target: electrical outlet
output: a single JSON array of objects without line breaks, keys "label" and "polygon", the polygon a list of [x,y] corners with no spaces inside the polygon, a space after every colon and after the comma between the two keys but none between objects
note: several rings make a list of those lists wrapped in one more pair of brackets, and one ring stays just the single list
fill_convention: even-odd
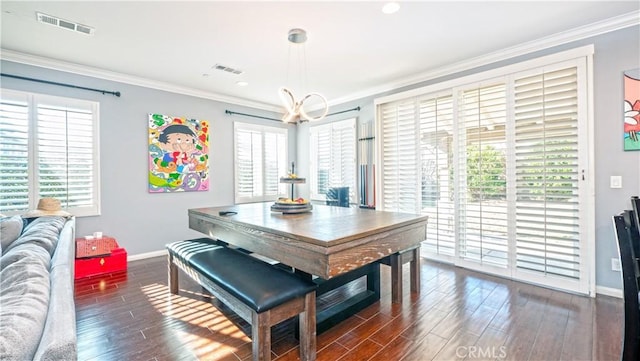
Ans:
[{"label": "electrical outlet", "polygon": [[620,260],[616,258],[612,258],[611,261],[611,267],[612,271],[615,271],[620,272],[621,270]]}]

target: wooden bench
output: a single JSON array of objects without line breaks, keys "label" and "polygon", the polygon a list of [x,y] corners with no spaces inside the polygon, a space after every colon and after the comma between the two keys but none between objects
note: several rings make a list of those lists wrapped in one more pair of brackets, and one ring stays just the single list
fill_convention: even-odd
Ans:
[{"label": "wooden bench", "polygon": [[166,246],[168,253],[168,283],[171,294],[178,294],[178,267],[223,303],[245,320],[251,324],[251,332],[253,360],[271,360],[271,326],[299,315],[300,360],[316,360],[316,319],[315,292],[317,285],[237,250],[226,247],[221,243],[205,238],[171,243]]}]

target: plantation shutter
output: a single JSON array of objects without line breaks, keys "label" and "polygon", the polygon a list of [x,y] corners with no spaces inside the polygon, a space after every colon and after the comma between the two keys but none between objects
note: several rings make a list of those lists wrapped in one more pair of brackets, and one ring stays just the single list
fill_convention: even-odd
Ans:
[{"label": "plantation shutter", "polygon": [[331,156],[331,127],[323,126],[310,127],[311,150],[310,154],[312,158],[310,161],[310,178],[311,198],[314,199],[324,200],[330,186]]},{"label": "plantation shutter", "polygon": [[282,194],[284,186],[280,184],[279,180],[281,176],[286,176],[287,172],[286,158],[287,160],[285,134],[282,132],[265,132],[264,139],[264,159],[265,163],[264,170],[264,196],[275,199],[280,194]]},{"label": "plantation shutter", "polygon": [[86,109],[57,106],[53,104],[37,104],[37,142],[38,176],[40,187],[40,196],[57,198],[62,202],[62,206],[69,209],[92,206],[94,187],[94,173],[96,169],[93,160],[94,127],[91,109]]},{"label": "plantation shutter", "polygon": [[236,129],[236,178],[236,199],[253,198],[262,194],[262,139],[261,134],[257,131],[249,129]]},{"label": "plantation shutter", "polygon": [[379,108],[379,132],[381,136],[380,144],[381,150],[381,193],[382,203],[376,202],[383,205],[383,210],[414,213],[420,213],[419,203],[420,199],[419,194],[418,170],[420,166],[418,162],[418,154],[419,150],[416,127],[416,107],[414,99],[382,104]]},{"label": "plantation shutter", "polygon": [[593,243],[593,196],[589,191],[594,177],[588,173],[593,137],[590,133],[589,100],[589,77],[592,49],[584,47],[584,57],[568,52],[558,57],[539,59],[511,66],[500,72],[488,72],[486,77],[472,76],[376,99],[376,145],[379,156],[377,204],[383,210],[428,214],[427,238],[422,244],[421,251],[424,256],[480,271],[579,293],[592,294],[595,290],[592,265],[595,258],[587,246]]},{"label": "plantation shutter", "polygon": [[287,145],[286,136],[286,129],[281,128],[261,126],[236,122],[234,126],[235,140],[235,203],[241,203],[274,200],[284,193],[284,188],[279,182],[279,177],[286,175],[286,149]]},{"label": "plantation shutter", "polygon": [[506,169],[506,85],[500,82],[496,84],[480,85],[474,88],[461,90],[458,103],[458,162],[457,166],[459,207],[458,208],[459,255],[463,260],[506,268],[508,264],[508,224],[507,220],[508,208],[506,189],[507,180]]},{"label": "plantation shutter", "polygon": [[29,210],[29,127],[29,108],[26,95],[22,97],[6,98],[3,93],[0,105],[0,213],[13,212],[23,212]]},{"label": "plantation shutter", "polygon": [[311,196],[315,199],[325,199],[328,189],[332,187],[349,187],[349,203],[355,203],[356,181],[356,141],[355,118],[323,125],[310,127],[311,150]]},{"label": "plantation shutter", "polygon": [[77,216],[99,215],[99,168],[98,103],[88,101],[3,90],[0,105],[0,212],[13,213],[21,213],[35,208],[40,198],[50,197],[58,199],[64,209]]},{"label": "plantation shutter", "polygon": [[429,216],[427,228],[427,237],[423,244],[423,251],[439,255],[454,256],[455,248],[454,228],[455,224],[454,193],[453,174],[451,169],[453,158],[452,142],[453,138],[453,98],[450,93],[444,95],[420,98],[418,102],[419,110],[419,116],[421,167],[421,213]]},{"label": "plantation shutter", "polygon": [[578,92],[577,67],[573,66],[552,71],[543,71],[515,78],[515,117],[516,211],[516,260],[518,269],[571,278],[579,279],[582,260],[580,242],[579,181]]}]

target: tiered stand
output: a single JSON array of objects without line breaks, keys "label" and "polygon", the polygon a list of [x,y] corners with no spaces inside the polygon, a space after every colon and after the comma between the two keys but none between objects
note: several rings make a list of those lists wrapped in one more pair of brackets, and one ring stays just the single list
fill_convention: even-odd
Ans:
[{"label": "tiered stand", "polygon": [[[281,212],[285,214],[298,213],[302,213],[311,211],[313,207],[310,202],[302,203],[295,203],[276,201],[271,207],[271,211]],[[306,179],[297,177],[280,177],[280,183],[284,183],[291,184],[291,196],[290,200],[294,201],[294,188],[295,184],[302,184],[306,183]],[[294,174],[294,165],[292,162],[291,173],[289,174]]]}]

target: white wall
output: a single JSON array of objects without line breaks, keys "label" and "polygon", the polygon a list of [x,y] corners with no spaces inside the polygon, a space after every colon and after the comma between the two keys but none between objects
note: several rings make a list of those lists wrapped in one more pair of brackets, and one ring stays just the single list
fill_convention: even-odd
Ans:
[{"label": "white wall", "polygon": [[[99,101],[101,109],[101,154],[102,216],[77,219],[77,231],[80,236],[100,229],[106,234],[115,236],[131,255],[162,250],[166,243],[201,235],[188,229],[186,209],[195,207],[220,206],[233,203],[233,163],[232,122],[236,120],[273,125],[279,124],[271,121],[224,115],[224,109],[277,118],[278,115],[208,100],[3,61],[1,72],[122,92],[121,98],[78,90],[7,78],[2,78],[2,87],[62,96],[75,97]],[[450,79],[588,44],[594,44],[595,156],[595,173],[596,285],[606,288],[621,288],[620,273],[611,271],[611,258],[618,257],[611,222],[612,215],[629,206],[629,196],[640,194],[640,152],[623,152],[622,71],[640,67],[640,25],[606,34],[451,75],[344,104],[331,106],[330,113],[360,106],[362,110],[329,117],[327,121],[357,117],[359,122],[370,122],[374,116],[373,98]],[[211,122],[210,191],[206,192],[163,194],[148,194],[147,186],[147,116],[149,112],[206,119]],[[308,174],[308,123],[298,126],[289,126],[290,159],[294,159],[301,175]],[[622,175],[623,189],[609,189],[610,175]],[[308,185],[298,188],[301,196],[308,197]]]},{"label": "white wall", "polygon": [[[3,61],[1,65],[4,73],[121,92],[121,97],[2,77],[2,87],[26,91],[93,100],[100,102],[101,199],[101,216],[77,218],[77,236],[85,235],[99,230],[116,238],[120,245],[126,248],[130,256],[164,249],[165,244],[178,240],[203,236],[197,232],[188,229],[187,208],[230,205],[234,203],[233,164],[233,121],[239,121],[287,127],[278,122],[225,114],[226,109],[245,113],[278,118],[278,115],[204,99],[119,83]],[[154,113],[210,120],[210,190],[205,192],[148,193],[147,141],[148,137],[147,119],[148,113]],[[295,152],[295,126],[289,126],[290,154]]]},{"label": "white wall", "polygon": [[[600,288],[621,289],[621,274],[611,270],[611,258],[617,258],[617,250],[611,220],[611,216],[630,206],[629,198],[633,195],[640,195],[640,151],[623,152],[623,87],[622,72],[629,69],[640,68],[640,25],[629,28],[570,43],[507,60],[416,84],[380,94],[351,103],[332,107],[329,112],[341,111],[359,105],[362,109],[358,114],[359,122],[371,121],[376,113],[372,103],[375,98],[461,77],[514,63],[589,44],[594,44],[594,112],[595,134],[595,166],[592,170],[595,174],[595,221],[596,285]],[[622,189],[610,189],[609,177],[613,175],[622,175],[623,185]],[[308,148],[299,145],[297,157],[299,164],[303,164],[309,160]],[[303,144],[301,140],[308,136],[308,122],[298,132],[299,144]],[[354,115],[351,113],[332,117],[329,121],[343,120]]]}]

